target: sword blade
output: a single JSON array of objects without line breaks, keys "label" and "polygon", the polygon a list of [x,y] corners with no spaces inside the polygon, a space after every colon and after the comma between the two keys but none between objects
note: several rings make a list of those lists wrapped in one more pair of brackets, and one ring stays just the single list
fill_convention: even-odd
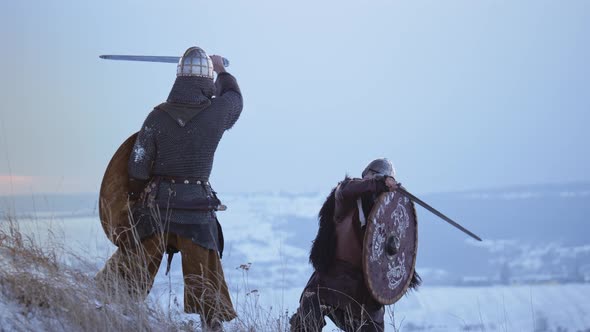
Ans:
[{"label": "sword blade", "polygon": [[482,241],[482,239],[456,222],[451,219],[432,207],[417,197],[410,193],[404,188],[398,187],[397,191],[401,193],[426,209],[442,219],[453,226],[457,228],[478,241]]},{"label": "sword blade", "polygon": [[100,55],[99,57],[102,59],[114,60],[135,61],[153,62],[168,63],[178,63],[180,57],[174,56],[152,56],[130,55]]},{"label": "sword blade", "polygon": [[[154,56],[132,55],[100,55],[99,58],[103,59],[112,60],[135,61],[151,62],[168,63],[178,63],[181,57],[175,56]],[[229,60],[223,57],[222,58],[224,67],[229,67]]]}]

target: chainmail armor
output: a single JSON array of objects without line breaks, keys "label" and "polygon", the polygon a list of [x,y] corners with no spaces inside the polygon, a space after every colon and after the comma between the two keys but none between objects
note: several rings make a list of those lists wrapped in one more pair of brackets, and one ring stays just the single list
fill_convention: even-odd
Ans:
[{"label": "chainmail armor", "polygon": [[[211,98],[216,93],[216,87],[212,79],[193,76],[178,76],[176,79],[169,95],[167,101],[172,103],[189,104],[199,104]],[[201,93],[195,93],[195,91],[200,92]]]},{"label": "chainmail armor", "polygon": [[[183,177],[208,182],[214,159],[214,154],[224,132],[232,127],[240,116],[243,104],[239,87],[234,77],[227,73],[221,73],[215,83],[210,79],[199,77],[177,77],[167,102],[156,107],[147,117],[140,131],[129,160],[128,168],[130,178],[152,181],[145,189],[152,193],[153,201],[145,200],[136,209],[134,216],[144,226],[138,228],[142,237],[142,227],[149,233],[150,229],[149,224],[162,226],[179,235],[192,238],[194,242],[208,249],[218,249],[217,238],[217,220],[214,212],[176,209],[167,209],[169,202],[190,202],[197,198],[205,198],[212,195],[212,189],[207,185],[172,183],[168,181],[158,181],[157,188],[151,188],[154,176]],[[213,89],[217,90],[218,97],[209,99],[214,94],[208,95]],[[152,223],[145,223],[146,216]],[[155,206],[148,205],[155,202]],[[172,107],[175,111],[169,112]]]}]

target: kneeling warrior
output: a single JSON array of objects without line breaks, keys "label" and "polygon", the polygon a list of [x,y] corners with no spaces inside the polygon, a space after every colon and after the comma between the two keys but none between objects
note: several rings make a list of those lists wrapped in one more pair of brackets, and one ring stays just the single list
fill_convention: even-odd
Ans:
[{"label": "kneeling warrior", "polygon": [[[110,273],[120,277],[141,297],[145,297],[152,286],[164,253],[168,252],[170,265],[171,253],[180,251],[184,278],[184,312],[199,314],[206,330],[222,330],[222,322],[231,320],[236,317],[225,280],[220,260],[223,248],[223,236],[215,212],[221,205],[209,183],[215,152],[222,136],[237,121],[242,109],[242,97],[236,79],[224,70],[223,59],[219,56],[208,56],[200,47],[190,47],[178,63],[176,80],[166,102],[159,105],[148,115],[139,133],[128,162],[129,182],[129,197],[134,226],[135,240],[123,234],[116,235],[129,240],[119,242],[119,247],[96,278],[105,281]],[[218,75],[214,83],[214,70]]]},{"label": "kneeling warrior", "polygon": [[[392,191],[398,188],[394,176],[393,165],[386,159],[378,159],[371,162],[362,173],[362,178],[346,178],[333,189],[319,212],[319,229],[310,253],[310,261],[315,270],[304,289],[297,312],[290,319],[291,331],[320,331],[326,324],[324,319],[326,315],[341,329],[348,331],[384,331],[384,306],[372,297],[365,284],[362,262],[365,223],[378,195],[383,192]],[[411,277],[410,288],[416,288],[420,283],[420,277],[415,273]]]}]

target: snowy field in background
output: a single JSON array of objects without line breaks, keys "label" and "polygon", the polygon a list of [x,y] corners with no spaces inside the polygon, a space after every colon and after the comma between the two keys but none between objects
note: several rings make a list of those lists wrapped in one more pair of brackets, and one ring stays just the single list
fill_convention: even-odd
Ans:
[{"label": "snowy field in background", "polygon": [[478,287],[424,287],[419,291],[404,298],[395,305],[397,327],[401,322],[403,331],[533,331],[560,331],[559,328],[565,328],[569,331],[590,331],[590,284],[569,284],[565,285],[538,285]]}]

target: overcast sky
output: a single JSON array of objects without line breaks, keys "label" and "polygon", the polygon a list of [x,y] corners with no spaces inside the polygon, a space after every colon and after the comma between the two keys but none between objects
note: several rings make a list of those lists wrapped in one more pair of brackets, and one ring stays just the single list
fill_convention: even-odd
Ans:
[{"label": "overcast sky", "polygon": [[140,127],[151,108],[166,99],[175,77],[175,65],[108,61],[97,58],[101,54],[181,55],[188,46],[196,45],[231,59],[230,72],[236,76],[244,94],[245,109],[235,127],[224,136],[217,152],[211,181],[219,192],[286,191],[327,191],[347,173],[356,177],[371,159],[386,156],[395,163],[400,182],[416,193],[485,188],[516,184],[531,184],[590,180],[589,130],[590,108],[590,1],[472,1],[242,1],[3,1],[0,7],[0,35],[2,39],[0,91],[0,194],[50,192],[97,192],[106,165],[119,144]]}]

